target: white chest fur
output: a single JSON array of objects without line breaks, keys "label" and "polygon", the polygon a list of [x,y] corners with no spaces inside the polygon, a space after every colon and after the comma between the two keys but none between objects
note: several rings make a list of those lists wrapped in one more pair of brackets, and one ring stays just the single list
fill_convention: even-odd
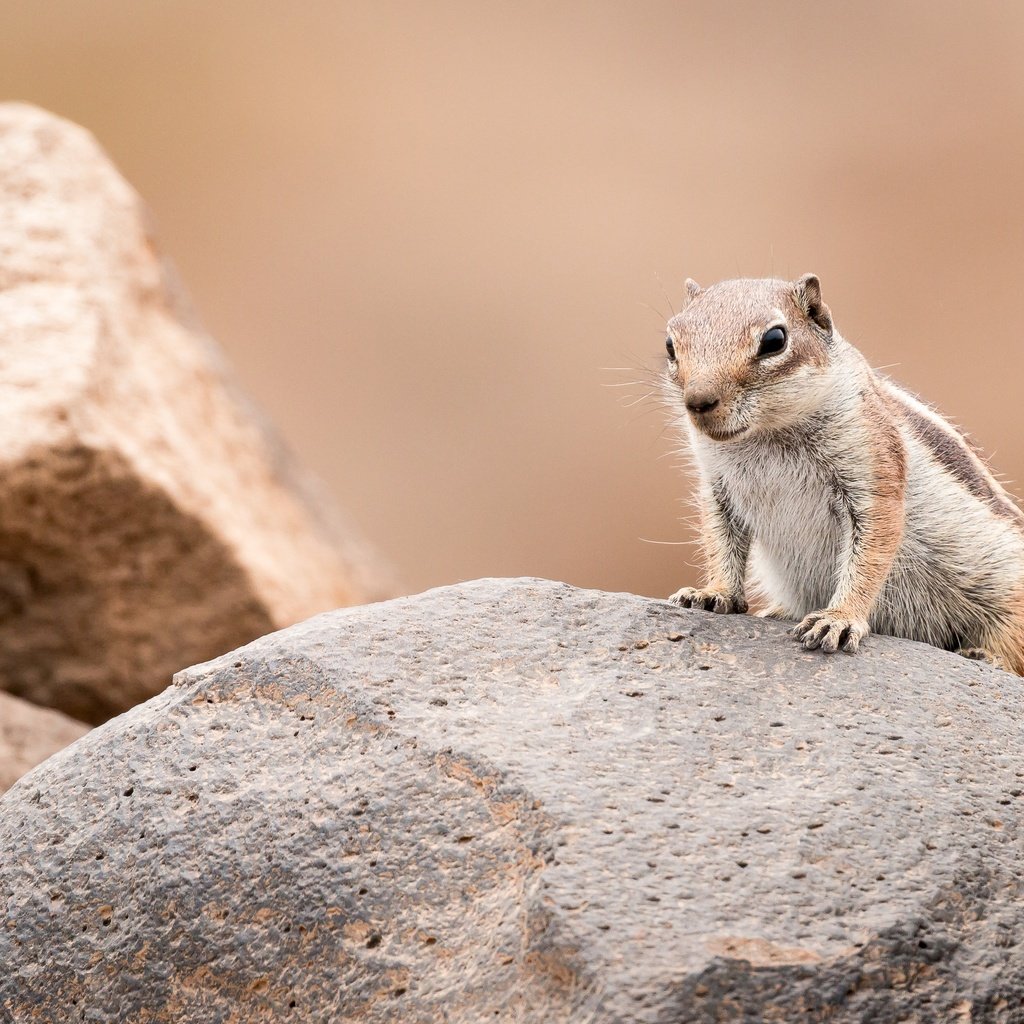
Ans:
[{"label": "white chest fur", "polygon": [[827,605],[835,588],[843,533],[841,510],[836,507],[836,491],[821,464],[798,446],[749,441],[721,444],[700,440],[694,445],[698,460],[707,481],[713,481],[753,540],[748,581],[770,603],[781,607],[789,617],[797,618]]}]

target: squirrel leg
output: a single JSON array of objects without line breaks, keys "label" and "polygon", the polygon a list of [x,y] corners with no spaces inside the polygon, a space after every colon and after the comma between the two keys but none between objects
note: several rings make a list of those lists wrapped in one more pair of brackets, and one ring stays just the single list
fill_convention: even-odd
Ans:
[{"label": "squirrel leg", "polygon": [[750,548],[750,535],[741,525],[732,510],[724,491],[710,484],[702,489],[700,499],[702,522],[702,536],[708,581],[703,588],[684,587],[672,595],[668,600],[683,607],[698,608],[725,614],[747,612],[748,606],[744,592],[746,566]]},{"label": "squirrel leg", "polygon": [[861,460],[848,466],[848,476],[838,484],[838,497],[844,511],[845,538],[838,568],[838,583],[828,607],[810,614],[791,630],[791,635],[809,650],[856,652],[860,642],[869,632],[869,615],[885,581],[902,536],[905,518],[905,452],[896,425],[886,417],[877,397],[868,396],[866,410],[877,425]]},{"label": "squirrel leg", "polygon": [[845,534],[836,590],[826,608],[812,612],[790,632],[809,650],[846,651],[852,654],[870,630],[867,620],[886,580],[902,536],[905,517],[906,464],[903,443],[895,423],[887,415],[878,393],[864,395],[864,411],[875,426],[863,450],[843,469],[844,484],[837,495],[843,515]]}]

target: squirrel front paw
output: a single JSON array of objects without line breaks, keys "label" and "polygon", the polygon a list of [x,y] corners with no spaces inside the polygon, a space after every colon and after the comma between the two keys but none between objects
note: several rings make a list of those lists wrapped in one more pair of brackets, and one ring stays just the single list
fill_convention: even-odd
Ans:
[{"label": "squirrel front paw", "polygon": [[684,587],[672,595],[668,600],[683,607],[701,609],[723,614],[740,613],[745,613],[749,606],[743,597],[725,593],[715,590]]},{"label": "squirrel front paw", "polygon": [[790,634],[808,650],[820,649],[829,653],[835,652],[840,649],[849,653],[856,652],[860,642],[870,631],[867,620],[851,618],[840,609],[825,609],[810,614],[790,630]]}]

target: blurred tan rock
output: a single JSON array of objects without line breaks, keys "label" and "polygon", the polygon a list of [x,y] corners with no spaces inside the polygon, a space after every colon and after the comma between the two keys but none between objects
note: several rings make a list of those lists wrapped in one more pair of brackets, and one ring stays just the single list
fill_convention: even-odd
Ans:
[{"label": "blurred tan rock", "polygon": [[88,727],[58,712],[38,707],[4,693],[0,693],[0,795],[27,771],[88,731]]},{"label": "blurred tan rock", "polygon": [[325,513],[325,499],[297,469],[271,430],[238,389],[220,354],[191,314],[181,288],[156,248],[143,205],[86,131],[36,108],[11,103],[0,110],[0,688],[96,723],[162,690],[173,672],[319,611],[384,595],[391,585],[362,544]]}]

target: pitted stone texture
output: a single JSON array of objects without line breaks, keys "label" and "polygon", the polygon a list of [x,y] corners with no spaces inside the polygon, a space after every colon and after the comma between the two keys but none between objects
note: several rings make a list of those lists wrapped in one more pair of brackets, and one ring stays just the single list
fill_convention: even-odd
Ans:
[{"label": "pitted stone texture", "polygon": [[218,351],[194,321],[181,290],[156,248],[141,202],[84,130],[32,107],[0,104],[0,408],[0,688],[95,722],[161,691],[174,671],[324,609],[359,601],[387,590],[387,581],[349,531],[338,529],[321,513],[325,500],[296,469],[272,432],[239,392]]},{"label": "pitted stone texture", "polygon": [[88,727],[57,712],[37,707],[0,691],[0,794],[7,789],[28,770],[88,731]]},{"label": "pitted stone texture", "polygon": [[1019,1021],[1024,985],[1021,805],[1024,782],[1020,717],[1024,680],[922,645],[872,636],[857,657],[803,652],[775,621],[683,610],[665,603],[533,580],[490,580],[320,616],[180,675],[170,690],[95,731],[32,772],[0,800],[0,887],[7,913],[0,935],[0,1007],[16,1021],[262,1021],[553,1022],[839,1021]]}]

